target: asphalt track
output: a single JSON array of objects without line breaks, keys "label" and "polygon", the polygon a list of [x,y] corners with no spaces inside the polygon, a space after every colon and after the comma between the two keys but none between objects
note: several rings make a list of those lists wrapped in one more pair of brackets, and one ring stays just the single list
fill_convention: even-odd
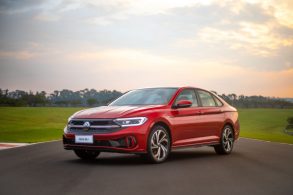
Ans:
[{"label": "asphalt track", "polygon": [[240,139],[235,145],[233,154],[226,156],[216,155],[211,147],[191,148],[174,151],[166,163],[157,165],[147,164],[137,156],[126,154],[118,154],[102,153],[95,162],[85,162],[76,158],[72,152],[63,150],[61,141],[33,145],[0,151],[0,194],[6,195],[11,194],[48,194],[52,195],[59,194],[113,194],[117,195],[126,194],[170,195],[209,194],[275,194],[293,194],[293,145],[278,144],[246,139]]}]

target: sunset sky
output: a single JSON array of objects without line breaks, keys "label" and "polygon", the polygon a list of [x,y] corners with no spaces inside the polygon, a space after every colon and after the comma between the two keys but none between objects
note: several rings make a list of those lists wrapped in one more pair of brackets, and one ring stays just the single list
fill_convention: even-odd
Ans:
[{"label": "sunset sky", "polygon": [[56,89],[64,89],[78,90],[86,88],[105,89],[114,89],[124,91],[135,88],[162,86],[197,86],[222,93],[232,93],[248,95],[258,95],[284,97],[293,97],[293,0],[244,0],[240,1],[224,0],[105,0],[54,0],[50,1],[32,0],[22,0],[16,1],[0,0],[0,88],[4,89],[43,90],[50,92]]}]

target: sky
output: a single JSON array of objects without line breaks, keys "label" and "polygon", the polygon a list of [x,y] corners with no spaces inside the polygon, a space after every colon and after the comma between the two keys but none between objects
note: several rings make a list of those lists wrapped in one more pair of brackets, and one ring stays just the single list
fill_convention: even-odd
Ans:
[{"label": "sky", "polygon": [[49,91],[65,89],[78,90],[87,88],[116,90],[125,91],[136,88],[167,86],[193,86],[216,91],[220,93],[232,93],[248,95],[259,95],[277,97],[293,97],[293,0],[187,0],[46,0],[0,0],[0,88],[13,90],[17,89],[37,91]]}]

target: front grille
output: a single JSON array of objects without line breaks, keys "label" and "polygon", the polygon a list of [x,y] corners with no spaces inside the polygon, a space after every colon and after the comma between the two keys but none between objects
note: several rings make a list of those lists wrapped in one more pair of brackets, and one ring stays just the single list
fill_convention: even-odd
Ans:
[{"label": "front grille", "polygon": [[[72,119],[68,124],[67,129],[68,127],[68,131],[73,132],[79,133],[82,132],[82,134],[87,134],[87,132],[104,133],[116,131],[122,129],[121,126],[120,126],[113,121],[113,119]],[[89,122],[89,126],[84,126],[85,123]]]},{"label": "front grille", "polygon": [[90,122],[91,125],[96,125],[100,126],[105,125],[118,125],[112,121],[114,120],[108,119],[87,119],[89,120],[85,119],[74,119],[70,121],[70,124],[75,125],[82,125],[86,122],[88,122],[86,121]]}]

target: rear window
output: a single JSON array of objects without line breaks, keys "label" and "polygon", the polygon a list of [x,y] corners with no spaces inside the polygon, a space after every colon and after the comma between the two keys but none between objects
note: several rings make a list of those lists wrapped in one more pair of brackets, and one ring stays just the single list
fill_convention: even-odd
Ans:
[{"label": "rear window", "polygon": [[213,96],[215,101],[216,101],[217,106],[223,106],[223,103],[215,96]]},{"label": "rear window", "polygon": [[216,107],[217,105],[212,95],[208,92],[200,90],[198,90],[198,93],[203,107]]}]

